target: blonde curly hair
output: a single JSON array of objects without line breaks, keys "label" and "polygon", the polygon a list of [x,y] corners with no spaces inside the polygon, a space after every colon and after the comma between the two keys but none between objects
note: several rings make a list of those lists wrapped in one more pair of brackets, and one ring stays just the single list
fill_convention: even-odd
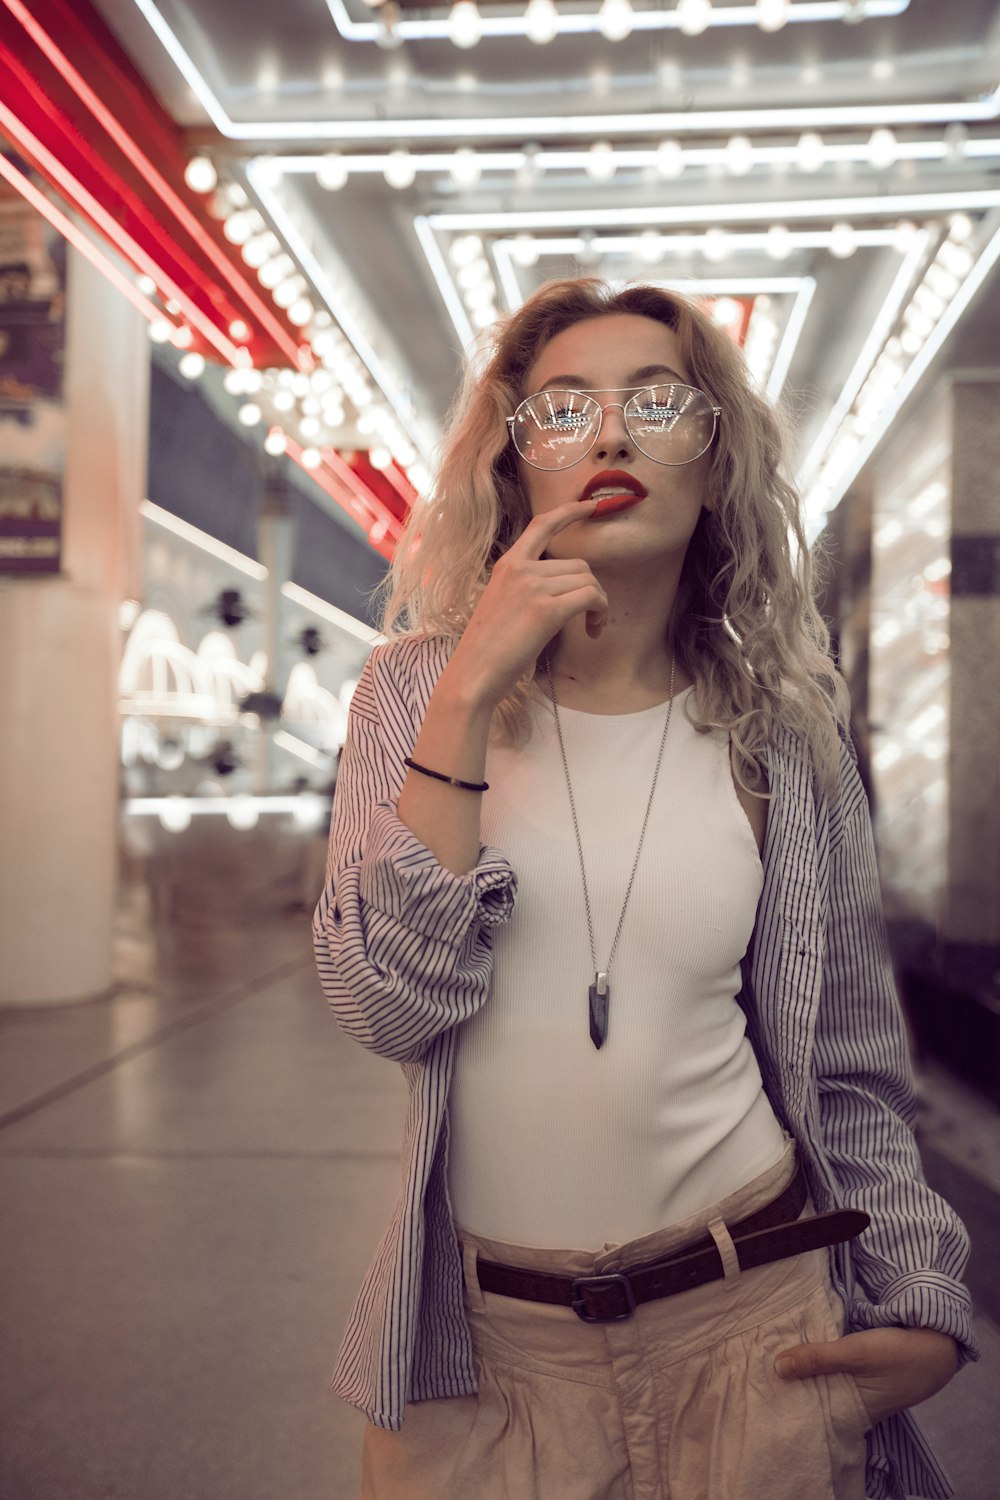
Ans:
[{"label": "blonde curly hair", "polygon": [[[522,383],[547,341],[572,324],[610,314],[633,314],[659,321],[674,332],[692,381],[722,409],[708,479],[714,510],[703,509],[685,556],[669,638],[678,663],[696,685],[696,695],[688,695],[689,716],[697,729],[730,731],[737,779],[746,790],[765,796],[761,751],[775,724],[781,723],[806,740],[821,785],[834,787],[849,714],[848,689],[830,657],[830,635],[814,600],[815,573],[800,515],[799,498],[785,471],[784,433],[774,410],[756,390],[739,348],[698,306],[672,290],[641,284],[613,287],[592,276],[547,282],[518,310],[489,329],[484,367],[470,366],[449,420],[436,489],[413,507],[388,573],[372,592],[385,636],[461,636],[498,560],[532,519],[505,421],[527,393]],[[495,711],[492,734],[500,743],[521,746],[530,738],[535,676],[544,667],[544,652]]]}]

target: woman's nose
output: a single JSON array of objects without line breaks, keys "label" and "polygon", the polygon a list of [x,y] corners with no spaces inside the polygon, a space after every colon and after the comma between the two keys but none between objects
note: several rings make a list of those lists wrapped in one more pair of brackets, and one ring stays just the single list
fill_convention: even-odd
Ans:
[{"label": "woman's nose", "polygon": [[601,427],[596,448],[596,455],[606,457],[612,454],[625,455],[633,451],[633,443],[625,422],[623,409],[615,404],[604,408]]}]

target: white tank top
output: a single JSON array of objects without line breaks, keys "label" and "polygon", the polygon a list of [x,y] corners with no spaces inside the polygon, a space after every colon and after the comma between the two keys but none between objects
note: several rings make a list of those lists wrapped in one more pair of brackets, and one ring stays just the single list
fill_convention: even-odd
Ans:
[{"label": "white tank top", "polygon": [[[609,977],[610,1002],[607,1040],[599,1051],[588,1036],[588,987],[594,979],[579,858],[551,702],[537,702],[533,737],[524,749],[489,746],[480,840],[505,852],[518,876],[517,907],[509,922],[494,929],[491,992],[481,1011],[457,1029],[456,1059],[449,1097],[449,1188],[456,1225],[491,1238],[534,1247],[595,1249],[644,1236],[715,1203],[778,1161],[786,1136],[767,1099],[739,1005],[740,963],[751,936],[764,877],[756,842],[733,785],[726,732],[697,733],[683,711],[690,688],[676,697],[647,830]],[[667,710],[665,704],[621,716],[559,708],[586,869],[598,967],[607,963],[636,854]]]}]

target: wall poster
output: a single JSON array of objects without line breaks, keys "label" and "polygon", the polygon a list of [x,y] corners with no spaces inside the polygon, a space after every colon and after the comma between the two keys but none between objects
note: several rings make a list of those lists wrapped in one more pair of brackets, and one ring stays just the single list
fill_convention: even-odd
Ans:
[{"label": "wall poster", "polygon": [[65,325],[66,249],[64,239],[17,193],[0,180],[0,574],[58,573],[61,565],[61,533],[66,434],[66,416],[63,401]]}]

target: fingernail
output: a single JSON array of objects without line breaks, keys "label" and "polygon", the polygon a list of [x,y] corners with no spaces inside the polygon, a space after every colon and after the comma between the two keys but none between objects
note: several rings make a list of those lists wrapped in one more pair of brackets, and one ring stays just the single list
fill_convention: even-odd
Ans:
[{"label": "fingernail", "polygon": [[775,1362],[775,1369],[779,1376],[785,1376],[791,1374],[793,1367],[791,1359],[783,1355],[778,1357]]}]

